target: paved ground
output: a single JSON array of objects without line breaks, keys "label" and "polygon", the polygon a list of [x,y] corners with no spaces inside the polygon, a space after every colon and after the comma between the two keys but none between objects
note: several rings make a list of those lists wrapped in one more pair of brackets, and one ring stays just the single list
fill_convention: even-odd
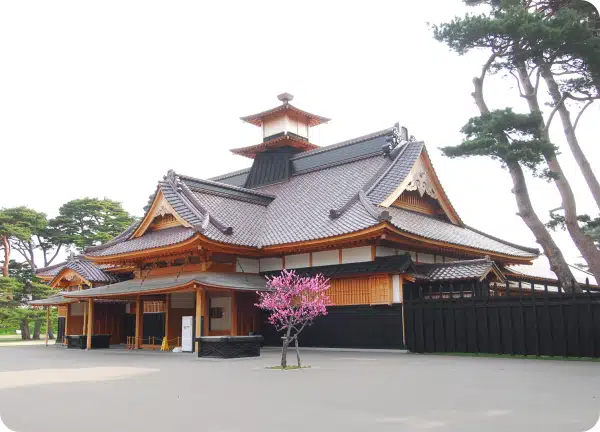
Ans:
[{"label": "paved ground", "polygon": [[40,431],[150,431],[196,430],[206,432],[263,431],[504,431],[585,431],[595,423],[600,413],[600,363],[524,360],[417,355],[392,353],[304,352],[304,360],[312,369],[293,371],[266,370],[265,366],[278,364],[278,352],[267,351],[258,359],[230,360],[200,360],[188,354],[112,350],[84,351],[42,346],[18,347],[0,347],[0,417],[9,428],[17,432]]}]

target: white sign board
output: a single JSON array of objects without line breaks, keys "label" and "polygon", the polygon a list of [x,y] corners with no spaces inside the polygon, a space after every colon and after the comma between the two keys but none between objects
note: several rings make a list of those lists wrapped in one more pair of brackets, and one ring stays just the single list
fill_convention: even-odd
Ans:
[{"label": "white sign board", "polygon": [[193,352],[193,343],[194,345],[193,336],[193,316],[182,316],[182,350],[184,352]]}]

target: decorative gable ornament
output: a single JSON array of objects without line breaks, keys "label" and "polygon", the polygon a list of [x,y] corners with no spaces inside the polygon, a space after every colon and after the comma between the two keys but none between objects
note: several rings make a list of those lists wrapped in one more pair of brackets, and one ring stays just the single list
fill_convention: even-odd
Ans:
[{"label": "decorative gable ornament", "polygon": [[411,191],[418,191],[421,197],[426,193],[432,198],[438,200],[438,196],[436,191],[432,183],[429,178],[428,174],[424,167],[418,162],[418,166],[414,167],[418,169],[416,169],[411,172],[409,180],[404,190]]}]

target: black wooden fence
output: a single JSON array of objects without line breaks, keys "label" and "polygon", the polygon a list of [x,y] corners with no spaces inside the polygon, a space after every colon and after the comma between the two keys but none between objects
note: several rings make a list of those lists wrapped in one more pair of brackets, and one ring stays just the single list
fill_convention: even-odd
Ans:
[{"label": "black wooden fence", "polygon": [[582,293],[566,293],[557,287],[518,282],[507,282],[503,284],[483,282],[460,284],[405,284],[404,295],[405,333],[407,348],[414,352],[454,352],[549,356],[600,357],[600,292],[590,290],[589,284],[584,285]]}]

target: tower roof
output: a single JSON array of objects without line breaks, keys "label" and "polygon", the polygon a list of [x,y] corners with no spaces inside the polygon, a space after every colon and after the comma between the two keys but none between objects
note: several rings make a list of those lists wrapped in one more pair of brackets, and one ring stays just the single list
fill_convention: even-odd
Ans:
[{"label": "tower roof", "polygon": [[290,93],[283,93],[277,96],[278,98],[283,103],[276,107],[259,113],[246,116],[239,118],[242,120],[257,126],[262,126],[265,119],[281,112],[290,111],[295,113],[308,119],[308,125],[311,127],[329,122],[331,119],[304,111],[288,103],[294,98]]}]

